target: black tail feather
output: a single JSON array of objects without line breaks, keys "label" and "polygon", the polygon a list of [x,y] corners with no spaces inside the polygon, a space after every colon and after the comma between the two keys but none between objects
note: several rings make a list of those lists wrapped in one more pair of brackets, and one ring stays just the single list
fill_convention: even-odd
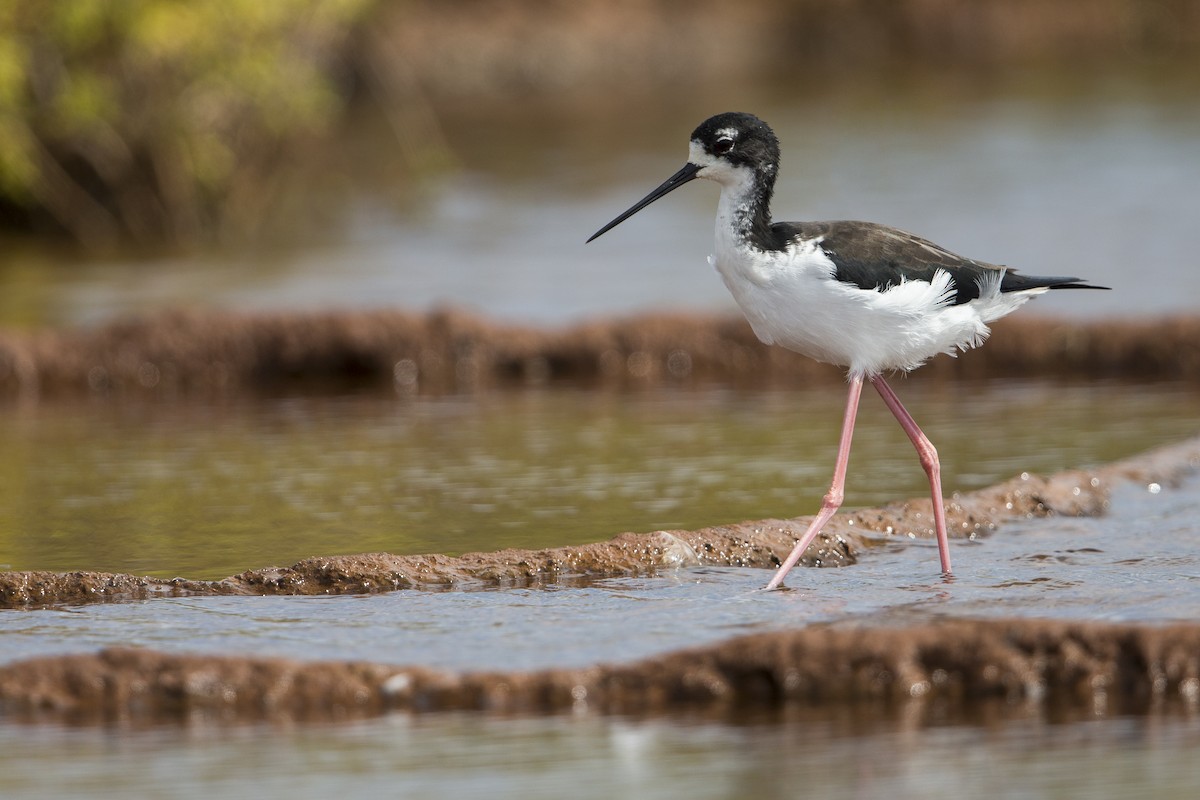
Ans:
[{"label": "black tail feather", "polygon": [[1054,289],[1087,289],[1110,290],[1111,287],[1088,284],[1085,280],[1077,277],[1058,276],[1054,277],[1044,276],[1028,276],[1008,270],[1001,281],[1001,292],[1010,292],[1041,288]]},{"label": "black tail feather", "polygon": [[1073,280],[1063,283],[1055,283],[1048,286],[1049,289],[1084,289],[1111,290],[1111,287],[1105,286],[1095,285],[1084,283],[1078,280]]}]

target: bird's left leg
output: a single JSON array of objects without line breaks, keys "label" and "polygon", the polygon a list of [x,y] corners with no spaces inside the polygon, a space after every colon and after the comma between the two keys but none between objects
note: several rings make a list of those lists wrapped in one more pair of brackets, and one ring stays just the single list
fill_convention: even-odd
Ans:
[{"label": "bird's left leg", "polygon": [[931,442],[904,407],[895,393],[881,376],[876,375],[869,378],[885,403],[897,419],[917,450],[921,464],[929,479],[935,526],[942,572],[947,575],[951,574],[951,566],[940,475],[940,463],[937,451]]}]

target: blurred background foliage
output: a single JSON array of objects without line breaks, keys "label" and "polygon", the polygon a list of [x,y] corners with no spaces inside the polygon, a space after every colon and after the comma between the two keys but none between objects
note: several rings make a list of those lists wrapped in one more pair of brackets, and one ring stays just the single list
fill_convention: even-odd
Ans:
[{"label": "blurred background foliage", "polygon": [[247,231],[276,197],[280,167],[305,152],[306,145],[329,130],[343,110],[346,94],[341,74],[342,55],[352,29],[371,8],[371,0],[161,0],[8,0],[0,5],[0,220],[5,226],[65,234],[88,246],[101,247],[121,242],[188,241]]},{"label": "blurred background foliage", "polygon": [[374,170],[392,180],[393,160],[417,172],[454,162],[439,122],[444,110],[469,103],[511,113],[515,100],[547,99],[595,118],[636,96],[669,103],[672,93],[770,73],[789,92],[868,70],[884,80],[897,65],[923,64],[948,74],[1020,64],[1105,65],[1128,59],[1161,60],[1193,53],[1200,38],[1200,0],[748,0],[741,2],[650,0],[7,0],[0,4],[0,231],[78,241],[86,250],[254,240],[283,209],[321,191],[296,189],[297,172],[314,172],[352,146],[342,137],[363,105],[371,106],[391,141],[386,157],[373,153]]}]

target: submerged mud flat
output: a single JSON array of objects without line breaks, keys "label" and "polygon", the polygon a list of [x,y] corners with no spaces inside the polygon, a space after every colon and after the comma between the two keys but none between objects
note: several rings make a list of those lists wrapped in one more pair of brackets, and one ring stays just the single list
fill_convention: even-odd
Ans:
[{"label": "submerged mud flat", "polygon": [[[372,716],[391,711],[477,710],[507,713],[592,712],[630,714],[697,714],[731,720],[749,714],[843,708],[871,717],[899,713],[928,719],[977,721],[978,714],[1011,712],[1073,715],[1164,712],[1194,715],[1200,702],[1200,626],[1187,622],[1144,624],[1086,621],[1108,616],[1094,607],[1074,620],[913,616],[903,599],[882,621],[870,615],[739,637],[621,664],[505,671],[411,667],[367,661],[341,662],[108,648],[96,653],[37,657],[0,667],[0,710],[13,719],[107,722],[278,720],[330,720]],[[1090,472],[1065,473],[1046,480],[1027,478],[981,494],[1012,517],[980,524],[1000,526],[992,538],[1006,536],[1004,521],[1036,515],[1103,513],[1111,489],[1186,484],[1200,467],[1200,440],[1193,440]],[[454,575],[477,571],[471,579],[447,584],[465,589],[491,579],[501,586],[533,583],[536,564],[557,564],[562,572],[547,571],[540,580],[567,580],[584,572],[562,552],[485,554],[463,557]],[[391,555],[312,560],[326,582],[309,581],[301,565],[291,569],[307,579],[280,583],[274,590],[373,591],[391,587],[379,564],[397,566]],[[871,558],[870,541],[889,534],[854,530],[890,519],[893,535],[921,535],[921,505],[912,505],[840,515],[832,540],[841,547],[860,535],[858,555]],[[691,563],[736,563],[714,557],[706,562],[663,559],[663,552],[683,553],[687,531],[632,547],[627,536],[596,547],[625,551],[631,575]],[[210,585],[212,592],[267,593],[270,581],[254,586],[244,575]],[[797,533],[798,520],[776,526],[781,553]],[[1148,619],[1191,619],[1187,604]],[[1035,559],[1070,557],[1075,549],[1025,553]],[[948,605],[947,612],[970,613],[971,602]],[[428,566],[454,564],[455,560],[431,556]],[[1116,592],[1138,587],[1133,578]],[[8,575],[28,583],[35,575]],[[1023,569],[1025,579],[1044,580]],[[1071,569],[1067,561],[1051,572]]]},{"label": "submerged mud flat", "polygon": [[[26,398],[86,394],[133,396],[213,395],[289,388],[394,390],[402,394],[460,392],[496,386],[542,385],[549,382],[638,387],[719,382],[726,385],[756,387],[842,380],[842,371],[758,342],[744,320],[731,317],[655,314],[549,330],[501,324],[465,312],[441,311],[418,315],[387,310],[298,314],[166,313],[89,328],[25,333],[0,331],[0,396]],[[1200,316],[1146,321],[1068,322],[1026,317],[999,321],[987,346],[957,358],[935,358],[920,371],[923,378],[1040,377],[1200,380]]]}]

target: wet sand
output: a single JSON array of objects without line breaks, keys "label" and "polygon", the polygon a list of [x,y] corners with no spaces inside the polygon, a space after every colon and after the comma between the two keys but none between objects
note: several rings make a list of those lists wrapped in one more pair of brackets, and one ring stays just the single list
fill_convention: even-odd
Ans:
[{"label": "wet sand", "polygon": [[[296,314],[164,313],[91,328],[29,332],[0,331],[0,399],[91,395],[170,398],[290,390],[374,390],[434,394],[557,383],[616,388],[715,383],[754,388],[843,381],[843,371],[758,342],[743,319],[723,316],[648,314],[626,319],[598,321],[552,330],[497,323],[467,312],[445,311],[413,315],[389,310]],[[1200,381],[1200,317],[1088,322],[1052,320],[1029,315],[998,322],[986,346],[957,358],[936,358],[920,370],[921,380],[1021,377]]]}]

